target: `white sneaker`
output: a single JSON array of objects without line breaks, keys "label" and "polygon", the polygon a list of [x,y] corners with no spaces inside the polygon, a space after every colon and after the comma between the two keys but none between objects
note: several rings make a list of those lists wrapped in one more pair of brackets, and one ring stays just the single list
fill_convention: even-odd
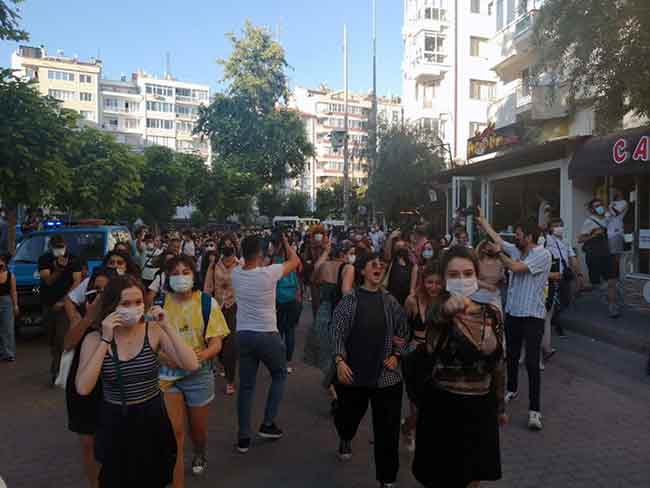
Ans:
[{"label": "white sneaker", "polygon": [[528,429],[536,431],[541,431],[543,427],[542,422],[542,416],[540,412],[530,411],[529,414]]},{"label": "white sneaker", "polygon": [[544,371],[545,370],[545,366],[543,362],[541,360],[539,365],[540,371]]},{"label": "white sneaker", "polygon": [[287,374],[292,374],[294,371],[293,367],[287,367],[286,370],[287,370]]},{"label": "white sneaker", "polygon": [[507,404],[517,399],[518,397],[518,392],[513,392],[507,391],[505,397],[505,403]]}]

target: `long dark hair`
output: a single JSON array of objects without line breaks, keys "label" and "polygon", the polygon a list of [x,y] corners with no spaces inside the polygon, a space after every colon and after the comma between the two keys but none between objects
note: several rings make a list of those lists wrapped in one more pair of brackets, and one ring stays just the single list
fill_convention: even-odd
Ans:
[{"label": "long dark hair", "polygon": [[455,258],[468,260],[472,262],[477,278],[479,275],[480,265],[479,260],[475,252],[471,249],[461,246],[454,246],[444,253],[441,262],[441,276],[445,284],[446,282],[446,273],[450,262]]},{"label": "long dark hair", "polygon": [[120,276],[116,276],[110,279],[102,294],[101,310],[94,325],[101,330],[101,322],[109,315],[115,311],[121,300],[122,293],[125,289],[134,288],[138,288],[142,293],[144,299],[145,291],[140,280],[133,276],[128,274]]},{"label": "long dark hair", "polygon": [[141,273],[140,267],[134,262],[132,256],[121,251],[112,250],[107,253],[103,259],[101,267],[106,268],[110,258],[114,256],[118,256],[126,262],[126,273],[135,277],[139,278]]}]

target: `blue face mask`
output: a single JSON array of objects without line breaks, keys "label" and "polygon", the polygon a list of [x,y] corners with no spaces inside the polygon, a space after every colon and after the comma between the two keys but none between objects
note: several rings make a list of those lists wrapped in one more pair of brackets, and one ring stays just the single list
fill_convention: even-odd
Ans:
[{"label": "blue face mask", "polygon": [[598,215],[602,215],[601,216],[605,214],[605,208],[602,206],[597,206],[595,210]]}]

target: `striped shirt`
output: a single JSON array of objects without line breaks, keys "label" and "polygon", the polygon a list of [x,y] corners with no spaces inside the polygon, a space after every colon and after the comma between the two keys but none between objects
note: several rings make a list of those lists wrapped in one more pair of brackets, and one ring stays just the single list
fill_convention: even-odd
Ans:
[{"label": "striped shirt", "polygon": [[[148,324],[146,326],[143,346],[140,352],[130,360],[124,361],[119,360],[119,366],[122,378],[126,404],[135,404],[142,403],[155,397],[160,393],[158,374],[160,364],[157,355],[152,349],[148,339]],[[121,386],[115,366],[115,360],[108,351],[104,358],[101,373],[104,398],[108,403],[122,405]]]},{"label": "striped shirt", "polygon": [[545,298],[545,289],[547,285],[552,264],[552,257],[550,251],[539,245],[531,250],[523,260],[521,251],[513,244],[504,241],[503,246],[505,253],[515,260],[525,263],[529,271],[518,273],[511,272],[506,305],[506,314],[517,317],[532,317],[544,319],[546,315]]}]

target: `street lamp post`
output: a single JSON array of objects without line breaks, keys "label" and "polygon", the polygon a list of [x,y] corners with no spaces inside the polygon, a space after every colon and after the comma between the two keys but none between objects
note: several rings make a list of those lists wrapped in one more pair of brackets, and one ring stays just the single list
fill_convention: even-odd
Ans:
[{"label": "street lamp post", "polygon": [[[376,171],[377,161],[377,113],[378,109],[377,102],[376,71],[376,0],[372,0],[372,105],[369,124],[369,143],[370,147],[369,156],[370,158],[369,165],[368,186],[370,187]],[[376,208],[375,195],[369,192],[371,208],[371,220],[373,224],[376,223]]]},{"label": "street lamp post", "polygon": [[346,230],[349,223],[349,164],[348,141],[348,63],[348,50],[347,27],[344,23],[343,40],[343,50],[344,66],[343,70],[344,78],[344,130],[343,153],[344,162],[343,167],[343,194],[344,216],[344,223]]}]

